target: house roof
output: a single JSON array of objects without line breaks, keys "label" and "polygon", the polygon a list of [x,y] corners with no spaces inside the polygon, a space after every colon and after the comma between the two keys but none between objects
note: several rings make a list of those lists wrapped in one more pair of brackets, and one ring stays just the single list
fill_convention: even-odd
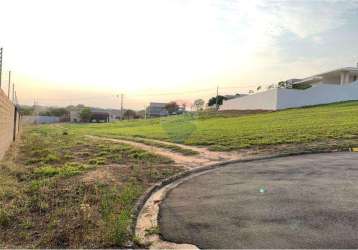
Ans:
[{"label": "house roof", "polygon": [[165,108],[165,107],[167,104],[168,103],[163,103],[151,102],[149,106],[152,107]]},{"label": "house roof", "polygon": [[320,81],[323,77],[328,75],[332,75],[332,76],[340,74],[342,72],[350,72],[357,73],[358,75],[358,67],[342,67],[344,68],[340,68],[332,70],[318,74],[308,77],[305,78],[299,81],[293,83],[295,86],[295,84],[308,83],[312,83]]}]

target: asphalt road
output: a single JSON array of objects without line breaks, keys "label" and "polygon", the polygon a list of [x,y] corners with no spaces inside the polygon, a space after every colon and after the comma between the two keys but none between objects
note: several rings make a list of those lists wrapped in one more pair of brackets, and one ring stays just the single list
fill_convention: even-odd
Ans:
[{"label": "asphalt road", "polygon": [[229,165],[190,179],[171,191],[161,205],[160,215],[160,230],[164,239],[173,242],[194,244],[202,248],[358,248],[358,153],[330,153],[289,157]]}]

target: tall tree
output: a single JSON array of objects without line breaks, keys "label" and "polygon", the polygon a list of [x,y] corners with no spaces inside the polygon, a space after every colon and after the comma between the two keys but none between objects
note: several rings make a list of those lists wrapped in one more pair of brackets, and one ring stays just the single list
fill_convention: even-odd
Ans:
[{"label": "tall tree", "polygon": [[288,84],[284,81],[280,81],[279,83],[278,81],[278,87],[281,88],[285,88],[287,85]]},{"label": "tall tree", "polygon": [[227,100],[228,99],[223,96],[219,95],[216,97],[216,96],[209,99],[208,103],[208,107],[209,105],[210,107],[216,104],[216,98],[218,98],[218,105],[222,105],[223,104],[223,100]]},{"label": "tall tree", "polygon": [[80,117],[82,122],[89,122],[91,118],[92,114],[91,109],[89,108],[83,108],[80,113]]},{"label": "tall tree", "polygon": [[124,118],[130,120],[128,119],[132,119],[136,118],[137,115],[135,111],[130,109],[129,109],[125,111],[124,114]]},{"label": "tall tree", "polygon": [[174,101],[170,101],[172,102],[167,103],[165,107],[167,110],[169,114],[176,113],[179,109],[179,105]]},{"label": "tall tree", "polygon": [[203,110],[203,109],[205,102],[203,99],[198,99],[194,101],[193,105],[197,111],[199,111]]}]

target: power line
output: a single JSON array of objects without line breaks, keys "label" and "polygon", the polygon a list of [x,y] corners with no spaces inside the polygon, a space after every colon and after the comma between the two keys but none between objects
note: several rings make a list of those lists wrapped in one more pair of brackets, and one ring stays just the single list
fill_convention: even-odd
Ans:
[{"label": "power line", "polygon": [[[134,97],[136,98],[129,98],[132,99],[138,99],[135,97],[155,97],[171,95],[179,95],[191,93],[195,93],[198,94],[198,92],[214,92],[213,88],[204,88],[202,89],[191,90],[185,91],[167,92],[157,93],[135,94]],[[106,98],[112,98],[119,97],[119,95],[106,95],[100,96],[96,95],[98,96],[85,97],[73,98],[74,97],[68,98],[41,98],[37,100],[42,101],[51,101],[81,101],[100,100]],[[234,85],[230,86],[220,87],[221,90],[230,89],[238,89],[251,87],[255,87],[258,85],[243,85],[233,86]],[[123,104],[123,94],[121,94],[121,107]],[[218,95],[218,86],[217,88],[216,95]]]},{"label": "power line", "polygon": [[218,102],[219,90],[219,86],[217,86],[216,97],[216,108],[217,112],[219,108]]},{"label": "power line", "polygon": [[121,118],[123,121],[124,116],[123,118],[123,92],[121,95]]},{"label": "power line", "polygon": [[13,82],[12,87],[12,101],[14,104],[15,100],[15,85]]}]

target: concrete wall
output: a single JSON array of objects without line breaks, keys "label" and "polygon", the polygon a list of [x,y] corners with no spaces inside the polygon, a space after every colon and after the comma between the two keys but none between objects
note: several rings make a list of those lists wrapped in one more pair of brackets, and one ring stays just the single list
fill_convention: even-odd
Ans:
[{"label": "concrete wall", "polygon": [[277,105],[277,93],[278,89],[272,89],[266,91],[242,97],[235,98],[230,100],[224,101],[222,105],[220,106],[220,110],[261,110],[259,109],[268,110],[275,110]]},{"label": "concrete wall", "polygon": [[336,75],[338,76],[332,75],[334,76],[326,76],[322,79],[322,83],[329,84],[340,84],[341,79],[340,76]]},{"label": "concrete wall", "polygon": [[343,85],[323,84],[314,84],[311,88],[304,90],[288,89],[280,88],[258,93],[243,97],[236,98],[231,100],[225,101],[219,110],[256,110],[260,109],[267,110],[273,110],[290,108],[315,105],[352,100],[358,100],[358,81],[352,83]]},{"label": "concrete wall", "polygon": [[353,82],[355,83],[341,85],[321,84],[314,85],[310,88],[305,90],[283,89],[278,89],[277,104],[277,109],[281,109],[297,107],[316,105],[337,102],[352,100],[358,100],[358,82]]},{"label": "concrete wall", "polygon": [[11,102],[2,90],[0,88],[0,159],[1,159],[14,139],[16,137],[20,130],[21,117],[16,110],[15,106]]},{"label": "concrete wall", "polygon": [[45,124],[56,123],[60,122],[60,118],[59,117],[51,116],[23,116],[22,120],[23,124]]}]

